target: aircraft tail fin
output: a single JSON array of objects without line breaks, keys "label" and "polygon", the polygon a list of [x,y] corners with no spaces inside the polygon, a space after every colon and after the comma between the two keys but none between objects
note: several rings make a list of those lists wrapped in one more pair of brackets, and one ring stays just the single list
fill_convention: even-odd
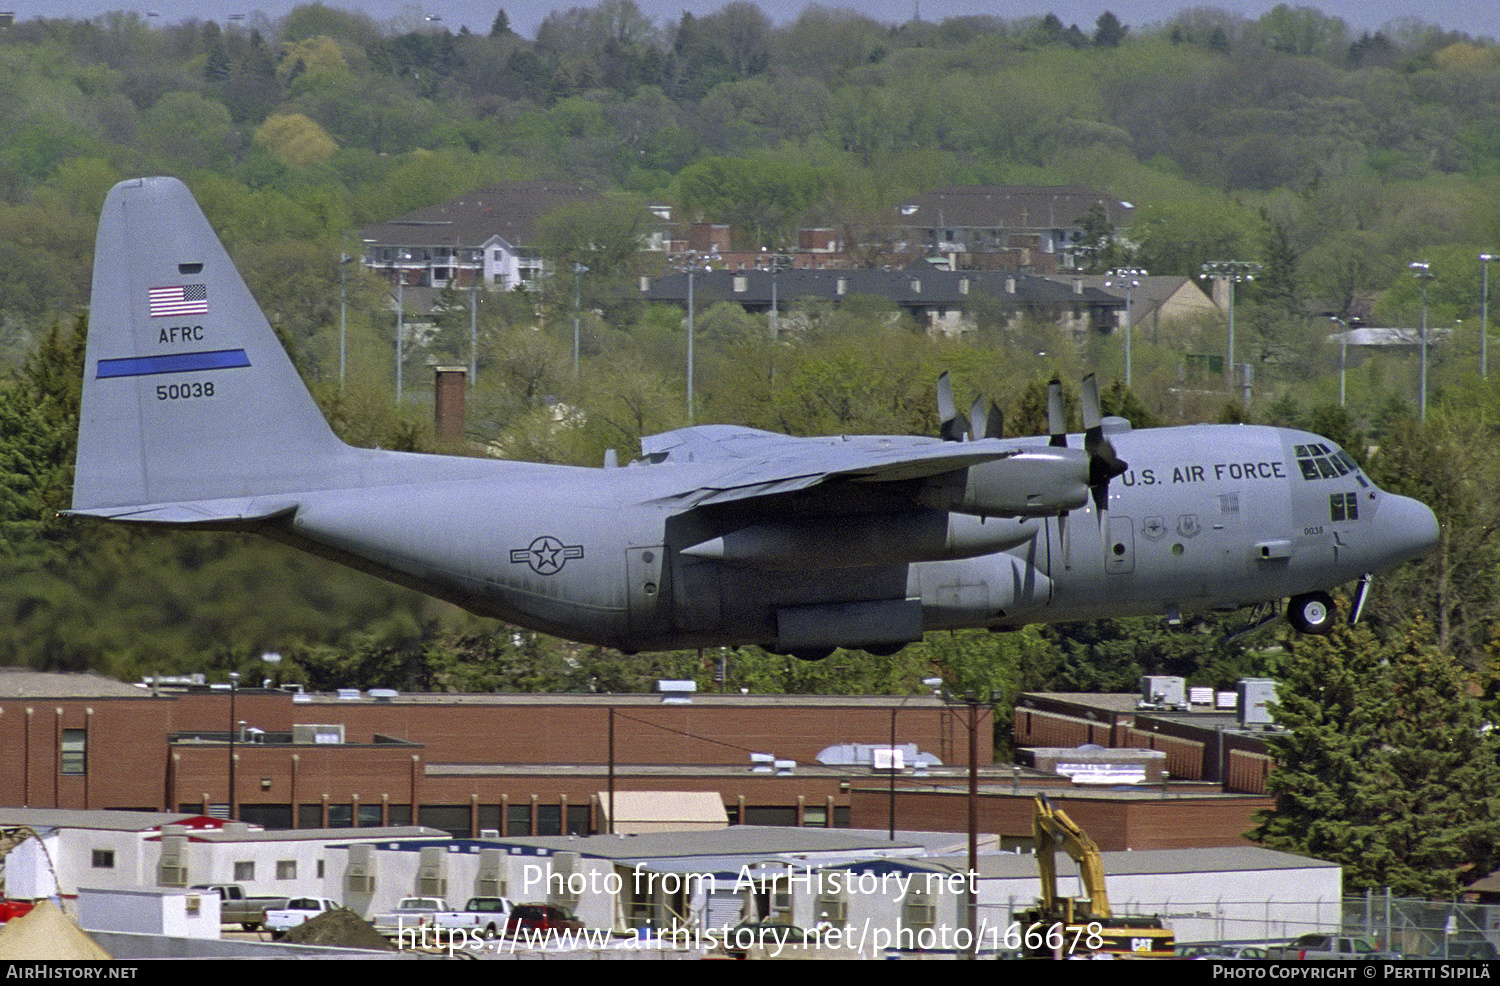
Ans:
[{"label": "aircraft tail fin", "polygon": [[121,182],[108,194],[97,234],[73,503],[74,512],[119,516],[138,506],[247,498],[309,489],[348,448],[336,438],[191,193],[175,178],[148,178]]}]

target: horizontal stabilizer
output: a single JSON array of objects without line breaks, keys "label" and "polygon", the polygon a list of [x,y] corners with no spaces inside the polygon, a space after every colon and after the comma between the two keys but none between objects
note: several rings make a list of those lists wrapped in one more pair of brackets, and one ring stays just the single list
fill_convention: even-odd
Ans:
[{"label": "horizontal stabilizer", "polygon": [[232,499],[212,501],[196,501],[138,506],[129,506],[63,511],[66,516],[85,516],[127,523],[224,527],[248,526],[289,517],[296,512],[297,505],[260,499]]}]

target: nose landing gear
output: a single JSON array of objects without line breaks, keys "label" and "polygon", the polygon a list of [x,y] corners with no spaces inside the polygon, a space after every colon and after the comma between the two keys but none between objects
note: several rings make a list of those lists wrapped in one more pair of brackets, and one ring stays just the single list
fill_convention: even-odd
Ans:
[{"label": "nose landing gear", "polygon": [[1327,592],[1317,591],[1291,597],[1288,601],[1286,615],[1289,623],[1300,633],[1317,635],[1327,634],[1332,628],[1337,618],[1337,608],[1331,596]]}]

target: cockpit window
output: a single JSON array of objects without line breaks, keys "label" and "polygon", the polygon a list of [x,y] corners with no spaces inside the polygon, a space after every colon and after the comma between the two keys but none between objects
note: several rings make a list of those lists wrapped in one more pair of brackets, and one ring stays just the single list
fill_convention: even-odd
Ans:
[{"label": "cockpit window", "polygon": [[1306,480],[1341,477],[1353,473],[1359,478],[1359,470],[1357,464],[1342,450],[1334,450],[1320,443],[1308,445],[1298,445],[1293,449],[1301,476]]}]

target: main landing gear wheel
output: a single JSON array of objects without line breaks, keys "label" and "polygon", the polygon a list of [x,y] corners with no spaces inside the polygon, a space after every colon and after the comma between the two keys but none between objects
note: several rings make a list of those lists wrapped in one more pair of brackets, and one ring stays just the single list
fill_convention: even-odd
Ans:
[{"label": "main landing gear wheel", "polygon": [[1287,605],[1287,619],[1298,632],[1306,634],[1320,635],[1327,634],[1332,628],[1337,618],[1336,607],[1330,595],[1325,592],[1318,591],[1291,597]]}]

